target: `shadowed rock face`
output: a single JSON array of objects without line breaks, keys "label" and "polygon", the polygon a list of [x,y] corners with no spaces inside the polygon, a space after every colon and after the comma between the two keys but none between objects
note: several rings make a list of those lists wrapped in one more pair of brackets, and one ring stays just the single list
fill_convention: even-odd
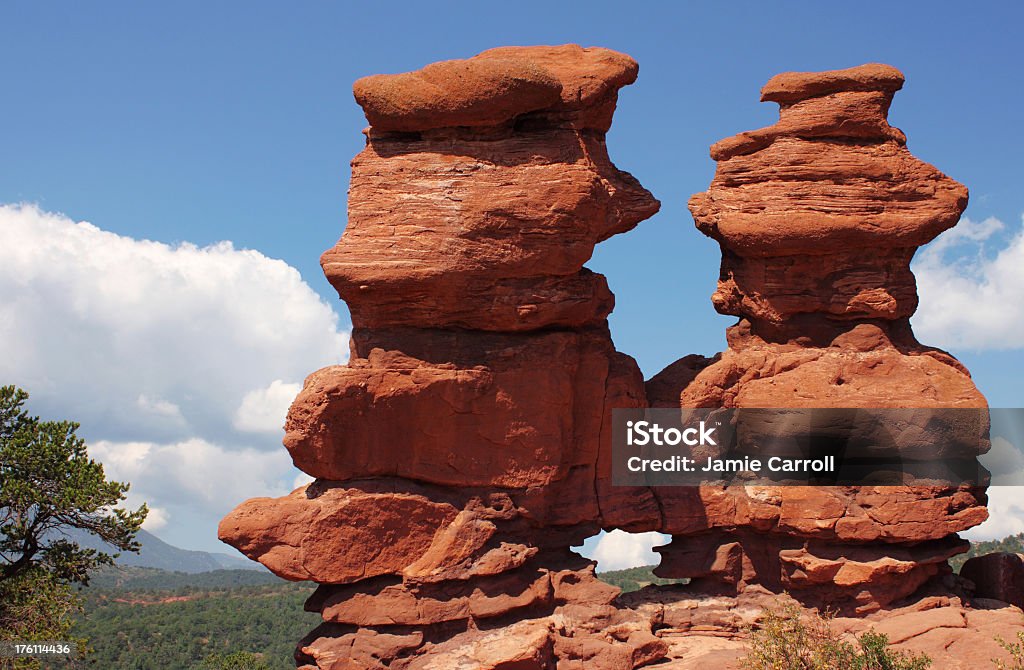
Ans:
[{"label": "shadowed rock face", "polygon": [[960,575],[975,585],[975,595],[985,598],[994,599],[1024,608],[1024,555],[1005,552],[998,552],[971,558],[966,561],[960,570]]},{"label": "shadowed rock face", "polygon": [[[905,135],[886,121],[888,106],[904,79],[894,67],[872,64],[841,71],[779,74],[762,89],[762,100],[778,102],[781,109],[777,124],[720,141],[710,151],[719,165],[708,192],[693,195],[689,204],[699,231],[719,241],[724,259],[713,304],[719,312],[741,318],[728,332],[729,349],[712,359],[691,356],[676,362],[647,383],[648,399],[653,406],[711,407],[864,408],[897,407],[928,408],[986,407],[985,400],[962,365],[946,353],[918,344],[908,322],[917,306],[916,285],[908,265],[916,249],[956,223],[968,200],[965,187],[908,153]],[[928,578],[948,572],[946,558],[965,549],[953,535],[986,519],[984,490],[969,488],[909,487],[777,488],[730,487],[700,491],[698,523],[666,523],[674,542],[662,550],[664,576],[688,576],[740,587],[755,582],[792,591],[826,594],[834,602],[849,599],[864,612],[912,593]],[[903,454],[915,458],[936,457],[946,446],[936,442],[929,453]],[[661,501],[688,494],[656,492]]]},{"label": "shadowed rock face", "polygon": [[322,255],[323,270],[353,314],[350,362],[311,373],[289,411],[284,442],[296,465],[317,480],[281,498],[249,499],[221,521],[219,537],[284,578],[321,584],[305,605],[325,621],[300,642],[295,659],[305,669],[622,670],[675,658],[661,630],[691,605],[628,606],[571,548],[602,528],[671,533],[658,574],[693,578],[695,598],[789,591],[802,600],[873,611],[948,572],[946,559],[964,548],[954,534],[985,520],[984,491],[936,487],[717,487],[653,489],[611,486],[611,412],[614,407],[984,407],[986,402],[952,356],[917,344],[908,324],[917,302],[909,262],[915,248],[955,223],[967,200],[963,187],[907,153],[904,134],[888,125],[885,112],[903,77],[891,67],[875,65],[828,73],[791,73],[771,79],[762,95],[783,107],[779,124],[720,142],[711,149],[720,166],[709,191],[690,200],[699,229],[720,242],[724,258],[715,307],[742,320],[729,331],[729,349],[711,359],[688,355],[645,384],[635,360],[615,350],[605,321],[615,302],[604,278],[583,267],[599,241],[630,229],[657,211],[658,201],[609,159],[604,141],[621,87],[637,79],[637,63],[613,50],[568,46],[495,48],[470,59],[438,63],[412,73],[370,76],[355,83],[355,94],[369,121],[366,148],[353,160],[348,223],[339,243]]}]

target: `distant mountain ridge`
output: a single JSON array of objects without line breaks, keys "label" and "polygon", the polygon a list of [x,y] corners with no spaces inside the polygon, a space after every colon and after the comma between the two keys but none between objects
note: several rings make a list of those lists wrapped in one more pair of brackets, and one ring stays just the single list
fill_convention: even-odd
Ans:
[{"label": "distant mountain ridge", "polygon": [[185,593],[225,590],[251,586],[285,584],[289,583],[269,572],[249,569],[222,569],[195,573],[171,572],[155,568],[119,565],[111,567],[105,566],[96,570],[91,574],[88,587],[82,589],[83,593],[94,594],[100,591],[127,591],[140,593],[170,591]]},{"label": "distant mountain ridge", "polygon": [[[266,571],[262,565],[239,556],[233,556],[229,554],[182,549],[165,542],[148,531],[140,530],[137,537],[141,545],[140,553],[122,552],[115,562],[123,566],[155,568],[166,571],[193,574],[225,569],[238,569]],[[117,553],[114,549],[94,536],[83,532],[69,533],[70,538],[81,546],[111,553]]]}]

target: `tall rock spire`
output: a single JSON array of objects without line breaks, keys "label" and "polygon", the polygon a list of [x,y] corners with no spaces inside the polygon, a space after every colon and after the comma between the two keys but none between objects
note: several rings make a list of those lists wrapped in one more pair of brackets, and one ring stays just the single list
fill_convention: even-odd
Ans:
[{"label": "tall rock spire", "polygon": [[[283,577],[322,584],[306,607],[321,613],[325,623],[300,644],[299,660],[316,668],[536,667],[557,658],[598,667],[631,668],[659,657],[666,648],[639,617],[631,634],[614,640],[597,634],[618,591],[594,578],[593,565],[568,549],[616,520],[652,514],[656,503],[648,492],[645,507],[609,494],[603,511],[598,492],[608,491],[611,407],[643,407],[643,378],[633,359],[614,350],[606,323],[614,302],[604,277],[584,268],[598,242],[630,229],[657,211],[660,204],[633,177],[612,165],[604,142],[620,88],[637,78],[636,61],[613,50],[568,46],[493,49],[467,60],[436,63],[416,72],[368,77],[355,83],[355,95],[370,122],[365,149],[353,160],[348,223],[339,243],[321,257],[325,273],[351,311],[353,326],[350,363],[313,372],[289,411],[284,441],[297,467],[318,479],[284,498],[248,500],[222,521],[220,537]],[[590,623],[561,634],[553,620],[566,607]],[[481,631],[511,617],[534,620],[489,635]]]},{"label": "tall rock spire", "polygon": [[903,74],[889,66],[872,64],[843,70],[819,73],[787,73],[774,77],[763,87],[761,99],[780,104],[780,118],[777,124],[720,141],[710,149],[719,166],[708,192],[693,195],[689,205],[699,229],[720,243],[723,255],[721,276],[713,300],[716,310],[748,319],[757,332],[776,341],[811,335],[830,336],[849,328],[851,322],[874,320],[888,331],[892,325],[902,330],[918,305],[915,284],[908,265],[916,249],[956,223],[967,204],[967,188],[909,153],[904,133],[888,124],[887,113],[894,94],[903,84]]},{"label": "tall rock spire", "polygon": [[[647,397],[652,406],[795,408],[984,408],[987,404],[962,365],[947,353],[918,344],[908,323],[917,306],[916,286],[909,265],[916,249],[956,223],[967,202],[967,188],[911,155],[903,133],[886,122],[889,105],[904,79],[898,69],[871,64],[840,71],[780,74],[762,88],[762,100],[777,102],[781,109],[777,124],[720,141],[710,148],[718,167],[709,189],[692,197],[689,205],[699,230],[718,241],[722,251],[721,274],[712,300],[717,311],[741,318],[728,332],[729,349],[712,359],[689,355],[647,382]],[[985,520],[985,491],[976,487],[763,487],[721,486],[694,491],[663,489],[655,491],[665,509],[703,508],[702,523],[666,512],[663,530],[674,534],[673,544],[663,548],[659,575],[700,579],[740,587],[751,582],[869,611],[914,592],[926,579],[949,572],[945,559],[967,548],[955,535]],[[954,457],[973,460],[984,443],[974,440],[972,453],[952,453],[937,439],[924,454],[906,454],[912,458]]]}]

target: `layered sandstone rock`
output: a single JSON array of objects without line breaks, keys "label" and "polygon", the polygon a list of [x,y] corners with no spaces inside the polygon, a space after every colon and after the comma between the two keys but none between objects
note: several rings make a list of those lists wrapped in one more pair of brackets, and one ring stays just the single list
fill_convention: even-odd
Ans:
[{"label": "layered sandstone rock", "polygon": [[599,241],[628,230],[658,210],[658,200],[610,162],[604,140],[620,88],[635,81],[638,65],[623,53],[570,46],[493,49],[468,60],[439,63],[410,74],[370,76],[355,83],[355,94],[370,123],[366,147],[352,162],[348,225],[338,244],[322,256],[324,272],[349,307],[354,325],[349,364],[321,369],[308,377],[287,418],[285,444],[297,466],[318,479],[284,498],[248,500],[222,521],[220,537],[283,577],[322,584],[306,605],[325,621],[301,643],[296,658],[307,667],[325,668],[632,668],[661,657],[666,646],[652,634],[652,623],[611,606],[618,591],[595,579],[592,564],[568,550],[607,524],[656,523],[656,501],[610,493],[611,408],[644,406],[643,378],[633,359],[614,350],[605,320],[615,302],[604,278],[583,267]]},{"label": "layered sandstone rock", "polygon": [[[965,187],[908,153],[905,135],[886,121],[888,106],[904,79],[896,69],[882,65],[867,65],[835,72],[782,74],[762,89],[762,100],[780,103],[780,119],[775,125],[718,142],[710,150],[719,167],[708,191],[692,196],[689,204],[698,228],[722,246],[722,268],[713,304],[719,312],[741,318],[728,332],[729,349],[710,360],[689,355],[647,382],[648,401],[655,407],[919,408],[919,438],[898,446],[904,459],[975,459],[985,440],[958,440],[955,425],[936,426],[927,408],[985,408],[985,401],[962,365],[946,353],[918,344],[908,322],[918,303],[910,262],[916,249],[956,223],[968,200]],[[799,488],[725,486],[695,491],[658,490],[664,508],[687,511],[666,514],[664,530],[673,534],[673,543],[664,548],[660,575],[693,577],[735,587],[757,582],[868,611],[911,593],[929,578],[949,571],[945,559],[966,548],[954,535],[986,519],[984,490],[972,486]]]},{"label": "layered sandstone rock", "polygon": [[349,218],[343,240],[321,258],[325,273],[349,307],[355,327],[463,328],[504,332],[530,331],[548,327],[599,326],[614,306],[604,278],[583,268],[598,241],[628,230],[657,211],[659,203],[629,175],[612,166],[604,141],[619,88],[636,80],[637,64],[627,56],[604,49],[584,49],[570,45],[558,47],[507,48],[488,51],[468,60],[439,63],[413,73],[367,77],[355,83],[355,93],[371,124],[366,149],[354,159],[349,199]]},{"label": "layered sandstone rock", "polygon": [[[783,107],[779,124],[718,143],[711,151],[720,165],[710,190],[690,201],[699,228],[720,242],[724,261],[714,306],[741,319],[729,332],[729,350],[711,359],[688,355],[646,383],[632,358],[615,350],[605,321],[614,303],[604,278],[584,268],[596,244],[657,212],[658,201],[609,160],[604,142],[620,88],[636,80],[637,63],[614,51],[563,46],[495,49],[466,60],[438,63],[411,74],[371,76],[356,83],[354,92],[370,123],[366,147],[353,162],[348,224],[339,243],[321,257],[325,274],[352,311],[351,361],[311,373],[288,413],[285,443],[296,465],[317,480],[285,497],[247,500],[221,522],[219,537],[282,577],[320,584],[305,605],[324,620],[299,643],[295,660],[305,669],[626,670],[657,662],[681,669],[734,658],[742,627],[785,589],[805,603],[824,602],[868,614],[948,574],[947,559],[964,548],[956,533],[985,520],[984,492],[976,487],[943,485],[800,487],[730,485],[656,489],[611,486],[612,409],[649,407],[917,408],[897,419],[910,429],[898,447],[906,459],[973,459],[980,443],[969,436],[985,426],[936,418],[929,408],[985,408],[984,399],[952,356],[917,344],[909,327],[917,296],[908,264],[916,248],[955,223],[967,200],[963,187],[907,153],[904,134],[888,125],[885,112],[903,77],[887,65],[775,77],[762,94]],[[594,565],[569,550],[602,528],[670,533],[658,574],[693,579],[690,585],[624,599],[594,575]],[[965,621],[964,645],[991,621],[948,599],[937,620]],[[741,426],[740,441],[791,429],[769,418]],[[673,637],[693,632],[712,638],[710,656]]]}]

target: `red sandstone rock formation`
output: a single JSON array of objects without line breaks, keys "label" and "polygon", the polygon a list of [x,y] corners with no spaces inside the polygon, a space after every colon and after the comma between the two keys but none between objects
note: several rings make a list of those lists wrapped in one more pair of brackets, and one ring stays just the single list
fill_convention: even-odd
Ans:
[{"label": "red sandstone rock formation", "polygon": [[605,525],[628,523],[638,512],[653,520],[654,499],[647,493],[648,509],[621,495],[605,495],[606,522],[597,492],[609,491],[610,409],[644,406],[643,378],[633,359],[614,350],[605,320],[614,303],[604,278],[583,267],[597,243],[653,215],[660,204],[630,176],[612,165],[604,142],[620,88],[636,79],[637,63],[616,51],[563,46],[495,49],[470,59],[435,64],[413,73],[367,77],[355,83],[355,95],[370,122],[366,147],[353,162],[348,223],[340,242],[321,258],[325,273],[350,308],[354,327],[350,363],[310,374],[288,415],[285,442],[297,466],[318,480],[284,498],[248,500],[222,521],[220,537],[283,577],[322,584],[306,605],[325,619],[301,644],[297,659],[310,668],[544,668],[632,668],[661,657],[666,646],[652,633],[652,625],[610,605],[619,591],[596,580],[592,564],[568,550]]},{"label": "red sandstone rock formation", "polygon": [[620,87],[634,82],[638,67],[630,57],[607,50],[564,46],[494,49],[467,60],[438,63],[411,74],[370,76],[356,82],[355,93],[371,124],[366,149],[353,160],[348,223],[342,241],[321,258],[326,275],[348,305],[356,328],[379,328],[403,326],[516,332],[555,327],[601,326],[614,304],[604,278],[583,268],[597,242],[630,229],[656,212],[659,203],[630,176],[611,165],[604,142]]},{"label": "red sandstone rock formation", "polygon": [[[779,124],[721,142],[711,150],[720,165],[711,189],[690,202],[699,227],[723,246],[723,269],[715,306],[742,319],[729,333],[729,350],[712,359],[688,355],[645,384],[634,360],[614,349],[605,320],[614,303],[604,278],[584,268],[597,242],[629,229],[658,210],[657,200],[608,159],[604,142],[620,88],[636,79],[636,62],[613,51],[566,46],[497,49],[407,74],[367,77],[354,90],[370,122],[366,147],[354,161],[346,233],[321,259],[326,274],[352,312],[351,362],[312,373],[289,412],[285,442],[297,466],[318,479],[283,498],[249,500],[222,520],[219,537],[285,578],[320,584],[305,605],[324,619],[301,643],[295,658],[305,669],[627,670],[658,661],[679,669],[735,659],[743,622],[784,588],[801,598],[875,611],[949,570],[945,560],[963,547],[954,534],[985,519],[983,491],[937,486],[803,488],[768,486],[646,489],[610,486],[611,409],[667,407],[984,407],[984,400],[954,358],[916,343],[907,322],[917,302],[909,261],[915,249],[955,222],[967,199],[964,188],[907,153],[903,134],[886,123],[886,110],[903,77],[887,66],[776,77],[763,94],[783,107]],[[669,532],[659,573],[697,578],[690,591],[651,592],[623,602],[570,548],[601,528]],[[897,611],[914,642],[954,618],[964,629],[961,642],[975,644],[978,630],[1008,622],[1008,616],[985,617],[946,598],[948,609],[922,623],[917,610]],[[960,455],[955,427],[947,427],[942,449]],[[932,441],[905,444],[908,457],[927,456]]]},{"label": "red sandstone rock formation", "polygon": [[[689,356],[668,367],[646,385],[652,406],[804,408],[842,407],[983,408],[986,402],[961,364],[947,354],[918,344],[908,322],[917,305],[916,286],[908,265],[916,249],[956,223],[967,202],[966,188],[908,153],[905,135],[886,121],[889,104],[904,80],[896,69],[882,65],[867,65],[842,71],[779,74],[762,89],[762,100],[780,103],[780,120],[775,125],[718,142],[710,150],[719,167],[708,191],[693,196],[689,204],[699,230],[720,242],[723,258],[718,288],[712,299],[717,311],[741,318],[728,332],[729,349],[713,359]],[[986,519],[984,490],[966,487],[731,487],[656,492],[664,508],[700,510],[666,515],[663,529],[674,534],[673,544],[663,548],[659,575],[701,578],[738,587],[754,582],[836,602],[849,601],[865,612],[912,593],[927,579],[949,571],[945,560],[967,546],[954,535]],[[902,455],[927,460],[953,448],[936,434]]]}]

